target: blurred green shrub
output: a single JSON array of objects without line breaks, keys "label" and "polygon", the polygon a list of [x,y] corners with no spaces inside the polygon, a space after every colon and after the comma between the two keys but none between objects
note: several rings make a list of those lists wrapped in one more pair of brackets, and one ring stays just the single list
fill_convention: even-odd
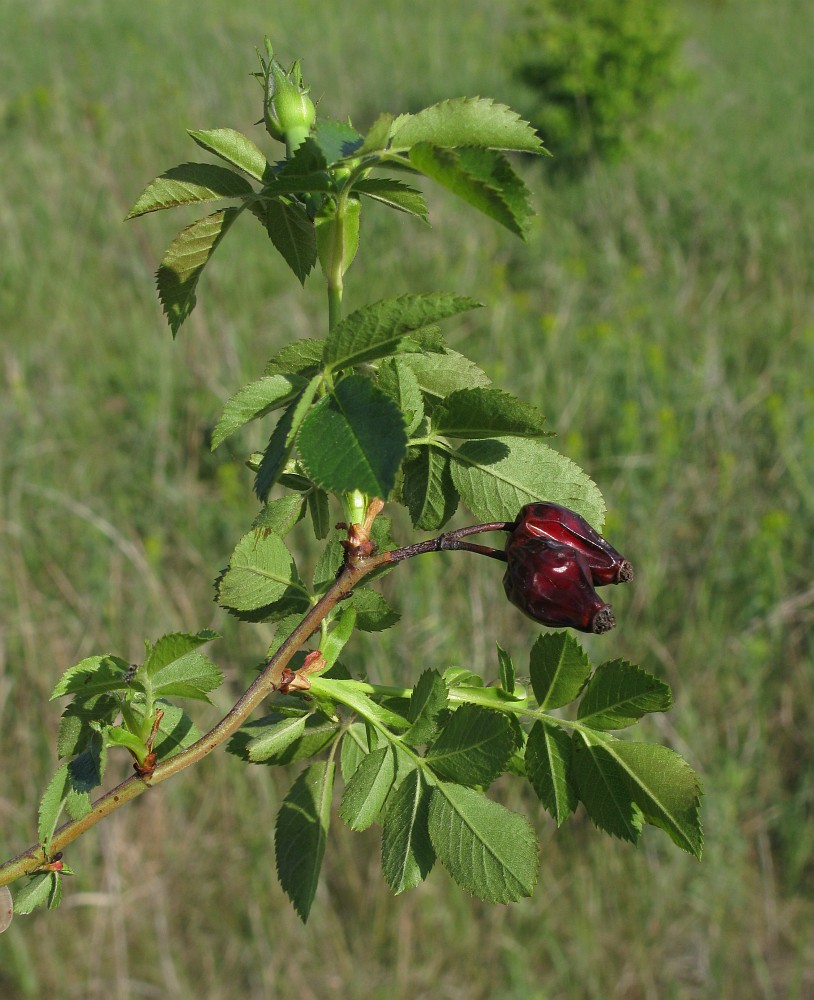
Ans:
[{"label": "blurred green shrub", "polygon": [[561,174],[578,174],[596,159],[611,161],[621,158],[633,142],[649,132],[649,114],[655,105],[688,82],[688,74],[680,68],[679,51],[683,36],[670,0],[536,0],[526,6],[511,42],[516,74],[534,93],[526,112],[556,158],[553,168]]}]

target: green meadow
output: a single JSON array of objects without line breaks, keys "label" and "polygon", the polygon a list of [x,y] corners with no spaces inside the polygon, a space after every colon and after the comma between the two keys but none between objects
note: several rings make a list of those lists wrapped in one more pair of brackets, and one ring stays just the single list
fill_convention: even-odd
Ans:
[{"label": "green meadow", "polygon": [[[610,509],[605,534],[636,565],[637,581],[613,594],[618,629],[587,641],[593,660],[627,657],[673,685],[674,709],[640,724],[642,736],[682,752],[703,777],[706,851],[699,864],[650,827],[638,849],[600,834],[581,812],[558,831],[531,794],[502,781],[494,793],[531,817],[541,843],[542,871],[534,897],[510,907],[489,906],[464,895],[438,867],[419,889],[394,899],[380,878],[378,830],[354,835],[335,814],[320,890],[305,928],[275,880],[274,817],[295,772],[245,766],[221,752],[122,809],[70,847],[65,859],[77,872],[58,911],[17,918],[0,940],[0,994],[10,1000],[322,997],[576,1000],[803,1000],[814,995],[814,192],[814,6],[802,0],[682,0],[691,86],[659,112],[654,139],[616,167],[598,167],[570,186],[549,181],[544,162],[519,164],[539,212],[526,246],[439,189],[427,189],[433,227],[367,208],[359,260],[347,274],[347,308],[400,292],[440,290],[475,296],[487,306],[445,330],[496,382],[546,412],[557,445],[598,481]],[[528,93],[511,77],[511,29],[522,4],[480,0],[299,3],[0,0],[0,234],[0,861],[35,841],[37,802],[56,765],[54,743],[61,707],[47,696],[63,669],[94,652],[139,659],[143,641],[173,630],[219,629],[225,638],[207,649],[228,677],[212,706],[193,706],[201,726],[213,724],[252,678],[271,636],[270,626],[237,625],[212,603],[212,582],[257,510],[244,457],[265,439],[254,426],[211,454],[206,439],[224,401],[290,339],[320,335],[325,321],[319,279],[301,289],[259,228],[243,222],[217,252],[199,287],[198,308],[173,342],[154,293],[153,273],[169,237],[194,216],[178,211],[123,224],[128,209],[149,179],[175,163],[204,158],[184,129],[232,126],[263,142],[254,48],[269,33],[283,62],[300,56],[320,112],[366,127],[380,110],[414,110],[447,96],[487,95],[522,109]],[[380,584],[403,618],[388,634],[354,637],[344,662],[382,682],[409,684],[428,666],[462,665],[495,679],[497,639],[522,667],[537,630],[504,601],[500,566],[462,552],[409,561]],[[118,781],[131,770],[124,753],[108,772]],[[315,552],[295,531],[305,565]]]}]

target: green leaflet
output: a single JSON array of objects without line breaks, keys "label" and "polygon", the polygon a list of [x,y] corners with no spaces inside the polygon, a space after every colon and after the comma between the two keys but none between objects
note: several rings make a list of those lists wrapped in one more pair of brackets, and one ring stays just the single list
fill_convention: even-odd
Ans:
[{"label": "green leaflet", "polygon": [[388,885],[395,894],[414,888],[424,880],[432,869],[435,859],[435,854],[428,830],[428,810],[430,791],[418,768],[410,771],[388,800],[382,835],[382,873]]},{"label": "green leaflet", "polygon": [[325,343],[324,363],[327,371],[344,370],[395,353],[400,350],[410,334],[464,311],[479,307],[479,303],[470,298],[441,293],[423,295],[406,295],[369,304],[352,313],[331,330]]},{"label": "green leaflet", "polygon": [[501,390],[480,387],[455,391],[445,398],[433,412],[432,423],[435,433],[449,437],[475,439],[507,435],[535,437],[545,436],[549,433],[544,428],[545,417],[534,407]]},{"label": "green leaflet", "polygon": [[513,662],[509,653],[501,647],[499,643],[496,643],[498,657],[501,688],[509,695],[514,694],[516,676]]},{"label": "green leaflet", "polygon": [[261,181],[271,179],[270,167],[264,154],[253,142],[240,132],[229,128],[207,130],[188,130],[188,134],[198,145],[242,170],[250,176]]},{"label": "green leaflet", "polygon": [[409,159],[412,166],[518,236],[524,238],[531,210],[526,189],[502,155],[488,150],[474,149],[449,150],[427,143],[419,143],[409,150]]},{"label": "green leaflet", "polygon": [[311,409],[313,401],[323,377],[316,373],[280,418],[270,438],[258,469],[255,481],[255,491],[260,500],[265,500],[271,488],[281,475],[290,456],[305,419]]},{"label": "green leaflet", "polygon": [[458,507],[459,496],[452,479],[450,458],[448,453],[440,448],[431,446],[421,446],[414,457],[404,463],[401,495],[415,528],[430,531],[439,529],[447,523]]},{"label": "green leaflet", "polygon": [[526,503],[543,500],[557,502],[581,514],[597,528],[601,527],[605,511],[605,506],[598,488],[582,470],[571,461],[538,440],[512,436],[503,436],[485,440],[468,441],[452,453],[452,475],[454,483],[465,503],[476,516],[485,520],[512,520]]},{"label": "green leaflet", "polygon": [[403,736],[404,742],[414,747],[427,743],[435,736],[439,717],[442,711],[446,708],[448,700],[448,689],[443,679],[436,669],[428,669],[423,672],[414,686],[409,706],[410,729]]},{"label": "green leaflet", "polygon": [[526,773],[532,786],[545,807],[555,820],[558,828],[577,807],[578,798],[571,767],[572,747],[571,737],[560,727],[544,720],[537,720],[529,733],[525,751],[525,763]]},{"label": "green leaflet", "polygon": [[591,665],[582,647],[569,632],[559,631],[540,635],[535,642],[530,653],[530,674],[532,687],[540,708],[547,710],[567,705],[577,697],[591,673]]},{"label": "green leaflet", "polygon": [[330,824],[330,812],[335,770],[334,762],[318,762],[312,764],[302,772],[291,787],[282,804],[275,827],[275,847],[278,877],[283,888],[291,900],[302,921],[306,922],[315,896]]},{"label": "green leaflet", "polygon": [[699,858],[703,849],[703,837],[699,821],[700,787],[698,776],[677,753],[659,745],[621,741],[609,735],[581,731],[573,735],[573,768],[579,796],[593,822],[608,833],[634,842],[638,840],[644,820],[663,829],[677,846]]},{"label": "green leaflet", "polygon": [[154,673],[152,680],[153,695],[165,697],[182,697],[200,700],[211,703],[207,693],[219,687],[223,679],[223,675],[217,666],[203,654],[196,652],[190,652]]},{"label": "green leaflet", "polygon": [[442,777],[460,784],[488,786],[503,770],[515,746],[515,735],[506,714],[476,705],[465,703],[453,713],[426,755],[426,761],[435,773]]},{"label": "green leaflet", "polygon": [[221,442],[248,422],[289,403],[301,392],[306,383],[304,378],[294,375],[275,375],[263,377],[243,387],[228,400],[213,432],[211,446],[213,451]]},{"label": "green leaflet", "polygon": [[[293,715],[285,715],[278,712],[246,724],[231,738],[226,748],[228,752],[248,762],[274,766],[292,763],[315,756],[327,748],[339,733],[339,724],[320,712],[299,712]],[[279,699],[274,704],[279,707]]]},{"label": "green leaflet", "polygon": [[383,361],[379,367],[377,386],[396,401],[405,419],[405,429],[409,437],[416,430],[424,416],[423,398],[416,374],[396,357]]},{"label": "green leaflet", "polygon": [[238,543],[232,555],[228,568],[220,579],[218,585],[218,603],[223,607],[240,611],[251,611],[271,604],[283,596],[291,585],[297,582],[296,569],[291,555],[280,537],[272,533],[252,531],[244,535]]},{"label": "green leaflet", "polygon": [[341,381],[332,392],[317,403],[303,422],[298,441],[301,459],[310,477],[324,489],[338,493],[358,490],[371,496],[387,498],[395,485],[395,478],[406,450],[407,438],[401,413],[391,398],[380,390],[365,376],[351,375]]},{"label": "green leaflet", "polygon": [[507,106],[486,98],[457,98],[443,101],[414,114],[400,115],[389,125],[393,148],[406,148],[421,142],[428,142],[440,147],[476,146],[536,153],[546,152],[533,127]]},{"label": "green leaflet", "polygon": [[44,872],[36,874],[30,878],[16,894],[14,898],[14,911],[19,914],[28,914],[38,907],[46,904],[54,891],[54,883],[60,881],[56,872]]},{"label": "green leaflet", "polygon": [[603,730],[624,728],[633,724],[647,713],[668,711],[672,703],[671,692],[667,684],[625,660],[618,659],[600,665],[594,673],[584,693],[576,717],[591,728]]},{"label": "green leaflet", "polygon": [[272,243],[302,285],[317,261],[317,244],[314,224],[301,205],[289,198],[278,196],[255,202],[250,207],[251,213],[265,228]]},{"label": "green leaflet", "polygon": [[427,207],[422,193],[416,189],[398,180],[387,178],[369,178],[359,180],[354,183],[353,190],[397,210],[418,218],[425,223],[429,223]]},{"label": "green leaflet", "polygon": [[352,830],[365,830],[377,820],[394,783],[396,772],[395,749],[391,746],[386,746],[371,752],[360,761],[346,787],[340,808],[340,816]]},{"label": "green leaflet", "polygon": [[153,644],[147,644],[143,669],[150,676],[195,650],[202,645],[220,637],[219,633],[209,629],[204,629],[197,633],[172,633],[162,636]]},{"label": "green leaflet", "polygon": [[456,784],[438,783],[431,791],[428,824],[431,842],[439,859],[457,884],[484,901],[507,903],[531,895],[538,876],[537,844],[533,830],[525,818],[488,799],[473,789]]},{"label": "green leaflet", "polygon": [[399,360],[410,368],[416,376],[418,383],[428,402],[434,403],[455,391],[472,387],[490,385],[490,379],[480,368],[463,355],[448,349],[429,354],[411,353],[400,355]]},{"label": "green leaflet", "polygon": [[126,218],[131,219],[151,212],[188,204],[230,198],[246,198],[254,193],[252,186],[242,177],[230,170],[218,165],[202,163],[186,163],[172,168],[151,182],[139,197]]},{"label": "green leaflet", "polygon": [[196,304],[195,290],[201,274],[215,249],[231,227],[240,212],[237,208],[226,208],[194,222],[179,233],[169,245],[156,274],[156,280],[159,297],[174,337]]},{"label": "green leaflet", "polygon": [[104,655],[88,657],[78,664],[66,670],[50,694],[50,700],[70,694],[80,695],[86,699],[98,694],[126,689],[125,678],[129,665],[126,661],[114,656]]}]

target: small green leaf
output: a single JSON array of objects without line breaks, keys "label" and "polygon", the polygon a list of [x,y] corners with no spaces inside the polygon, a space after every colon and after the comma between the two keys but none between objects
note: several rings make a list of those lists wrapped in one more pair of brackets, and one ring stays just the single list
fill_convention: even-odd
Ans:
[{"label": "small green leaf", "polygon": [[393,148],[406,148],[421,142],[429,142],[442,147],[476,146],[541,154],[546,152],[533,127],[509,107],[487,98],[450,98],[414,114],[401,115],[392,122],[390,130]]},{"label": "small green leaf", "polygon": [[17,914],[29,914],[35,909],[46,904],[49,898],[52,888],[52,881],[50,877],[53,873],[44,872],[33,875],[28,881],[16,894],[14,898],[14,909]]},{"label": "small green leaf", "polygon": [[531,895],[538,876],[537,844],[533,830],[525,818],[488,799],[473,789],[456,784],[439,783],[432,789],[429,806],[428,828],[432,844],[439,859],[457,884],[483,901],[506,903]]},{"label": "small green leaf", "polygon": [[220,579],[218,586],[218,602],[222,607],[243,611],[249,611],[269,605],[283,596],[288,589],[297,579],[293,558],[280,537],[274,534],[252,531],[242,537],[235,549],[230,560],[229,567]]},{"label": "small green leaf", "polygon": [[387,498],[394,487],[396,475],[406,450],[407,440],[401,413],[391,398],[381,391],[366,376],[352,375],[340,381],[332,393],[315,405],[303,422],[298,441],[301,459],[311,478],[325,489],[337,493],[358,490],[371,496]]},{"label": "small green leaf", "polygon": [[443,674],[443,678],[446,684],[449,688],[456,687],[467,687],[484,688],[484,683],[482,677],[474,672],[462,667],[454,666],[446,669]]},{"label": "small green leaf", "polygon": [[489,385],[490,381],[487,375],[466,357],[454,351],[447,349],[440,353],[423,354],[411,353],[401,355],[399,360],[412,369],[422,390],[430,402],[435,402],[460,389]]},{"label": "small green leaf", "polygon": [[420,424],[424,416],[423,398],[418,381],[412,369],[400,362],[398,358],[384,360],[379,368],[377,386],[395,400],[405,418],[405,428],[408,435],[412,434]]},{"label": "small green leaf", "polygon": [[121,726],[108,726],[105,731],[105,738],[110,746],[122,747],[130,751],[142,764],[145,759],[148,752],[148,748],[142,739]]},{"label": "small green leaf", "polygon": [[250,207],[252,215],[259,220],[265,228],[272,243],[303,286],[317,260],[317,243],[315,227],[302,205],[282,195],[253,203]]},{"label": "small green leaf", "polygon": [[304,514],[305,500],[301,494],[290,494],[280,498],[266,502],[252,524],[254,530],[272,531],[282,538],[297,524]]},{"label": "small green leaf", "polygon": [[268,362],[264,371],[264,375],[289,374],[298,374],[311,376],[321,369],[325,343],[324,339],[306,338],[292,343],[283,348],[272,358]]},{"label": "small green leaf", "polygon": [[57,872],[49,872],[50,879],[49,892],[47,906],[49,910],[58,908],[60,904],[62,896],[62,882],[61,873]]},{"label": "small green leaf", "polygon": [[409,773],[388,799],[382,833],[382,873],[388,885],[395,894],[414,888],[424,880],[432,869],[435,859],[435,854],[428,831],[428,815],[429,791],[419,769],[415,768]]},{"label": "small green leaf", "polygon": [[352,830],[365,830],[377,820],[395,780],[395,758],[392,746],[386,746],[367,754],[357,767],[344,792],[340,808],[340,816]]},{"label": "small green leaf", "polygon": [[604,516],[605,506],[598,488],[578,466],[540,441],[513,436],[504,436],[486,440],[467,441],[452,454],[452,474],[454,483],[464,501],[475,516],[488,520],[514,520],[522,506],[530,502],[544,500],[559,503],[581,514],[595,526],[601,527]]},{"label": "small green leaf", "polygon": [[325,344],[324,362],[327,370],[337,371],[357,366],[397,352],[411,333],[464,311],[479,307],[479,303],[472,299],[444,293],[433,293],[424,295],[411,294],[370,304],[352,313],[331,330]]},{"label": "small green leaf", "polygon": [[260,181],[270,179],[270,167],[265,156],[253,142],[241,133],[229,128],[207,130],[188,130],[188,134],[198,145],[242,170],[250,176]]},{"label": "small green leaf", "polygon": [[323,118],[319,118],[315,126],[314,135],[311,140],[318,148],[327,163],[332,164],[338,160],[354,155],[362,142],[362,137],[353,126],[347,122]]},{"label": "small green leaf", "polygon": [[[302,712],[292,716],[276,713],[248,723],[235,733],[227,745],[228,752],[248,762],[274,766],[287,764],[313,757],[325,750],[336,737],[339,731],[339,723],[327,717],[320,711],[307,713]],[[299,736],[295,736],[289,741],[289,736],[296,732],[297,727],[289,724],[298,719],[304,719],[304,726]],[[274,703],[279,706],[280,698]]]},{"label": "small green leaf", "polygon": [[[162,710],[163,715],[160,721],[153,746],[159,760],[163,760],[195,743],[202,735],[187,714],[180,708],[160,698],[155,704],[156,708]],[[135,719],[141,720],[142,729],[144,726],[144,706],[135,702],[129,707]]]},{"label": "small green leaf", "polygon": [[47,853],[50,848],[51,839],[55,830],[64,806],[70,787],[70,780],[68,772],[68,763],[62,763],[50,781],[40,801],[38,813],[38,840]]},{"label": "small green leaf", "polygon": [[356,613],[356,626],[360,631],[371,632],[383,631],[398,623],[401,617],[399,613],[390,607],[385,598],[379,592],[366,588],[356,589],[347,601]]},{"label": "small green leaf", "polygon": [[278,756],[303,735],[306,722],[306,716],[300,716],[286,719],[266,728],[261,734],[252,738],[247,747],[248,759],[254,763],[263,762],[274,756]]},{"label": "small green leaf", "polygon": [[308,509],[310,514],[315,536],[319,540],[326,539],[331,529],[331,519],[328,493],[316,487],[307,497]]},{"label": "small green leaf", "polygon": [[579,720],[592,728],[602,730],[621,729],[631,725],[648,713],[668,711],[672,702],[671,691],[667,684],[625,660],[619,659],[602,664],[597,668],[588,684],[579,706],[577,716]]},{"label": "small green leaf", "polygon": [[530,670],[532,687],[540,708],[547,710],[567,705],[577,697],[591,673],[591,665],[583,649],[569,632],[560,631],[540,635],[533,645],[530,656]]},{"label": "small green leaf", "polygon": [[196,221],[184,229],[173,239],[166,251],[156,274],[158,294],[174,337],[196,304],[196,287],[201,274],[216,248],[238,216],[240,210],[228,208]]},{"label": "small green leaf", "polygon": [[[356,722],[350,725],[346,731],[342,740],[340,760],[342,776],[346,784],[350,781],[358,768],[367,755],[374,750],[387,745],[384,738],[377,730],[362,723]],[[372,737],[373,743],[372,747],[369,741]]]},{"label": "small green leaf", "polygon": [[545,417],[534,407],[520,401],[510,394],[496,389],[482,387],[455,391],[447,396],[434,411],[432,421],[435,432],[448,437],[476,439],[507,435],[526,437],[540,437],[548,434],[544,427]]},{"label": "small green leaf", "polygon": [[83,795],[90,792],[101,783],[105,769],[107,756],[101,735],[97,734],[92,743],[68,764],[68,775],[70,791]]},{"label": "small green leaf", "polygon": [[196,633],[170,633],[159,638],[154,645],[147,645],[147,652],[143,667],[148,676],[153,676],[156,672],[178,660],[197,649],[202,645],[220,637],[219,633],[209,629],[204,629]]},{"label": "small green leaf", "polygon": [[151,212],[188,204],[230,198],[244,198],[254,193],[252,186],[243,178],[231,170],[214,164],[187,163],[172,168],[151,182],[139,197],[126,218],[131,219]]},{"label": "small green leaf", "polygon": [[356,624],[356,612],[354,608],[346,606],[337,614],[331,623],[330,631],[324,634],[319,646],[320,651],[323,655],[328,668],[332,667],[336,662],[343,649],[351,637]]},{"label": "small green leaf", "polygon": [[515,689],[515,668],[511,657],[509,653],[501,647],[499,643],[496,643],[497,649],[501,687],[507,694],[512,695]]},{"label": "small green leaf", "polygon": [[212,434],[211,449],[217,448],[222,441],[247,423],[291,402],[305,387],[305,381],[301,376],[291,375],[266,376],[243,387],[228,400]]},{"label": "small green leaf", "polygon": [[306,922],[315,896],[329,829],[335,766],[333,762],[318,762],[310,765],[298,777],[285,797],[276,822],[275,843],[278,877],[283,888],[291,900],[302,921]]},{"label": "small green leaf", "polygon": [[571,764],[572,742],[568,734],[560,727],[544,720],[537,720],[529,733],[525,751],[525,770],[531,784],[544,806],[554,819],[559,827],[576,808],[578,800]]},{"label": "small green leaf", "polygon": [[417,449],[417,454],[404,463],[401,493],[402,499],[409,512],[414,527],[419,530],[435,531],[444,526],[455,513],[460,499],[452,478],[450,456],[445,450],[431,446],[422,446]]},{"label": "small green leaf", "polygon": [[435,736],[439,717],[442,711],[447,707],[448,697],[448,689],[443,679],[436,669],[428,669],[423,672],[414,686],[410,701],[409,716],[411,727],[402,737],[405,743],[413,747],[425,744]]},{"label": "small green leaf", "polygon": [[255,491],[260,500],[265,500],[271,488],[281,475],[288,461],[303,423],[311,408],[315,396],[322,381],[322,376],[318,374],[313,376],[308,384],[280,418],[271,436],[257,472],[255,483]]},{"label": "small green leaf", "polygon": [[472,704],[464,704],[452,714],[450,719],[426,754],[426,761],[436,774],[455,782],[467,785],[489,785],[502,771],[515,746],[515,738],[511,725],[503,713]]},{"label": "small green leaf", "polygon": [[380,150],[386,149],[389,143],[394,116],[386,112],[379,115],[366,134],[363,144],[358,151],[359,155],[365,155]]},{"label": "small green leaf", "polygon": [[96,732],[91,723],[96,723],[100,725],[111,724],[119,713],[120,699],[106,694],[86,698],[77,697],[66,707],[61,716],[57,738],[57,756],[62,758],[79,754],[93,738]]},{"label": "small green leaf", "polygon": [[428,224],[428,211],[422,192],[398,180],[387,178],[367,178],[356,181],[352,189],[397,210],[416,217]]},{"label": "small green leaf", "polygon": [[153,696],[172,697],[182,697],[200,700],[211,703],[207,693],[219,687],[223,680],[223,675],[217,666],[203,654],[196,652],[190,652],[154,673],[152,677]]},{"label": "small green leaf", "polygon": [[109,655],[87,657],[76,665],[66,670],[50,694],[50,700],[70,694],[80,695],[84,699],[102,693],[121,690],[126,690],[125,678],[130,664],[120,658]]},{"label": "small green leaf", "polygon": [[410,148],[409,157],[411,166],[433,180],[519,237],[524,238],[531,211],[523,184],[514,173],[506,160],[499,153],[474,149],[448,150],[426,143],[420,143]]}]

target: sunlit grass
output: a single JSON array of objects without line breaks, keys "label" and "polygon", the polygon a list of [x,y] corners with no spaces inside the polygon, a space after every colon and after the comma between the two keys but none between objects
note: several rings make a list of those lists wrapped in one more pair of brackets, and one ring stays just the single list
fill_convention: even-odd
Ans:
[{"label": "sunlit grass", "polygon": [[[547,412],[557,443],[599,482],[609,504],[608,535],[638,568],[635,586],[613,595],[621,627],[591,644],[591,656],[634,659],[674,685],[676,707],[646,732],[686,754],[704,776],[707,852],[700,866],[650,830],[640,851],[609,840],[579,817],[558,833],[527,795],[522,803],[541,833],[543,874],[534,898],[511,908],[488,907],[457,892],[439,870],[416,892],[393,900],[380,880],[376,832],[350,834],[337,819],[311,923],[303,930],[275,880],[273,818],[291,775],[243,766],[221,754],[122,811],[71,848],[69,861],[79,871],[59,912],[17,920],[0,941],[0,989],[8,997],[299,996],[590,998],[805,997],[814,990],[811,879],[814,857],[810,541],[814,524],[814,286],[809,247],[814,208],[804,193],[814,159],[810,7],[799,0],[766,5],[687,3],[696,89],[666,111],[666,143],[611,171],[599,169],[572,187],[546,187],[544,168],[523,167],[540,213],[527,248],[431,189],[432,231],[372,209],[358,265],[349,272],[348,306],[400,291],[436,288],[479,296],[488,307],[448,332],[496,381]],[[483,3],[329,4],[266,7],[240,2],[73,6],[42,1],[1,10],[7,36],[0,113],[2,184],[0,523],[0,730],[5,764],[0,789],[0,844],[4,858],[33,840],[38,796],[54,768],[53,742],[59,709],[46,698],[62,668],[95,651],[139,657],[142,639],[172,629],[222,628],[229,638],[210,650],[229,678],[217,709],[247,681],[265,646],[267,629],[238,628],[211,603],[213,579],[256,510],[240,449],[208,456],[204,439],[221,403],[289,338],[319,334],[323,318],[318,281],[302,292],[248,224],[220,249],[201,285],[198,310],[173,344],[151,289],[156,260],[181,216],[121,223],[131,202],[152,175],[198,152],[183,129],[232,125],[250,133],[258,112],[252,49],[268,31],[284,60],[300,55],[323,109],[365,125],[380,106],[396,111],[458,92],[518,100],[499,45],[511,8]],[[459,663],[493,677],[496,638],[523,663],[534,630],[502,600],[499,567],[464,553],[418,559],[381,583],[404,620],[391,634],[355,639],[347,663],[378,678],[408,683],[426,666]],[[512,803],[519,792],[502,784],[495,792]],[[253,430],[238,443],[247,448],[263,439]]]}]

